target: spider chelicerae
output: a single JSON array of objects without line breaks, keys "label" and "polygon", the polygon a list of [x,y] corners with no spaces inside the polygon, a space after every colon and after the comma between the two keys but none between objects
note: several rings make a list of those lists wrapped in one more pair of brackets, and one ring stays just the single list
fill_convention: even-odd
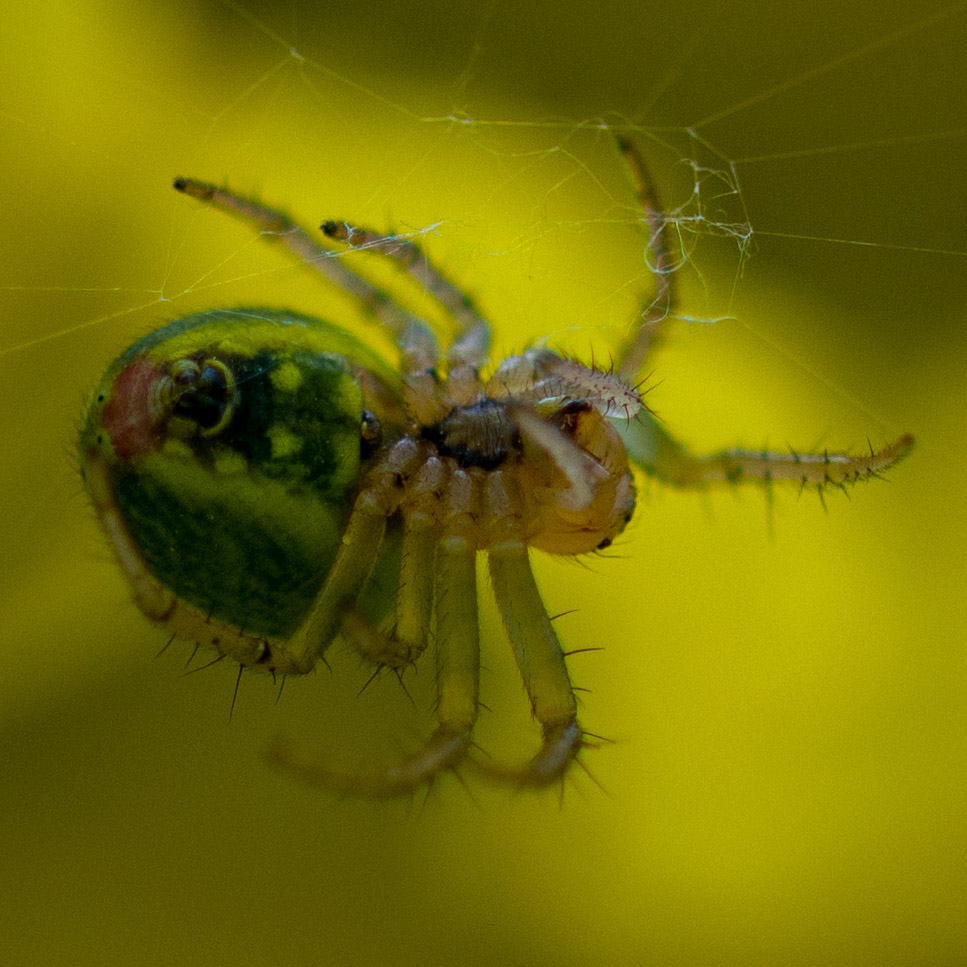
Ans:
[{"label": "spider chelicerae", "polygon": [[[218,309],[179,319],[141,339],[112,363],[89,405],[80,434],[81,467],[92,502],[143,614],[175,635],[212,648],[245,668],[285,676],[307,674],[339,636],[375,667],[401,670],[418,661],[432,641],[436,662],[436,728],[420,750],[387,767],[341,773],[288,740],[277,740],[269,753],[275,762],[311,783],[374,796],[406,793],[467,762],[491,777],[521,786],[543,786],[561,779],[593,738],[581,730],[566,659],[531,572],[530,549],[573,556],[606,548],[625,527],[636,508],[633,468],[674,486],[701,489],[717,484],[788,482],[821,490],[877,475],[910,452],[912,436],[859,456],[729,450],[702,456],[691,453],[645,408],[637,387],[644,365],[677,301],[668,226],[644,162],[632,144],[618,140],[638,191],[654,272],[654,287],[607,372],[542,347],[503,360],[486,380],[491,329],[470,300],[430,264],[413,240],[328,221],[318,239],[277,211],[208,183],[178,178],[175,189],[247,223],[345,291],[393,335],[400,352],[394,367],[346,331],[318,319],[268,308]],[[470,754],[478,708],[479,642],[476,569],[479,555],[487,556],[492,586],[542,738],[538,753],[520,767],[495,765]],[[347,250],[370,252],[413,277],[452,319],[456,336],[444,351],[432,328],[336,256]]]}]

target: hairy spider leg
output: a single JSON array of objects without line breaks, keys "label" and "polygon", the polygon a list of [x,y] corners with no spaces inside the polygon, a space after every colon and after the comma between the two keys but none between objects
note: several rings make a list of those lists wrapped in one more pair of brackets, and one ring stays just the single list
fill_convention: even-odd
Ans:
[{"label": "hairy spider leg", "polygon": [[[638,419],[615,424],[632,460],[648,474],[677,487],[701,489],[721,483],[734,484],[756,481],[769,485],[779,480],[795,483],[801,487],[843,486],[876,476],[897,463],[913,449],[914,437],[907,433],[878,451],[871,446],[869,454],[776,452],[765,450],[730,449],[707,455],[695,454],[671,436],[656,419],[645,413]],[[640,314],[632,338],[619,349],[616,373],[631,385],[635,383],[651,350],[659,339],[661,324],[674,313],[678,302],[676,268],[671,257],[670,228],[662,208],[658,192],[645,160],[632,142],[618,136],[617,144],[628,165],[649,233],[648,246],[655,289]]]},{"label": "hairy spider leg", "polygon": [[[346,223],[328,221],[321,228],[328,238],[346,243],[352,250],[375,251],[394,262],[444,308],[455,324],[456,332],[447,352],[447,381],[440,397],[449,404],[448,408],[471,405],[481,399],[482,391],[479,370],[486,364],[490,347],[490,325],[477,311],[471,299],[439,271],[412,238],[398,234],[382,235],[368,229]],[[438,385],[435,375],[427,370],[426,376],[432,379],[432,385],[425,388],[428,396]],[[423,423],[436,422],[430,414]]]},{"label": "hairy spider leg", "polygon": [[728,449],[710,454],[696,455],[676,440],[654,419],[633,421],[615,427],[625,444],[630,459],[651,475],[678,488],[702,489],[721,484],[733,485],[757,481],[767,485],[777,482],[793,483],[802,487],[815,486],[822,490],[827,486],[842,487],[878,476],[896,464],[912,450],[915,440],[911,434],[905,434],[877,451],[871,446],[866,454],[775,452],[766,450]]},{"label": "hairy spider leg", "polygon": [[564,655],[545,608],[534,578],[526,545],[521,541],[509,541],[491,548],[488,555],[492,582],[496,598],[532,708],[532,713],[542,729],[543,742],[540,750],[523,769],[510,769],[488,762],[474,761],[474,767],[493,778],[509,781],[516,785],[542,787],[562,777],[583,744],[583,734],[577,720],[577,706]]}]

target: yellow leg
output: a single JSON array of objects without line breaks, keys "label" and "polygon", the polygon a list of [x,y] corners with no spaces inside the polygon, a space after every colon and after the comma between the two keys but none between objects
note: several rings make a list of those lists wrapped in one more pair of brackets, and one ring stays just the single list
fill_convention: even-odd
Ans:
[{"label": "yellow leg", "polygon": [[582,746],[582,732],[576,720],[576,702],[562,650],[542,602],[529,562],[527,549],[522,542],[512,541],[493,547],[489,553],[491,575],[495,594],[535,716],[542,728],[543,742],[540,751],[523,769],[516,771],[478,763],[478,767],[488,775],[524,786],[545,786],[562,776]]},{"label": "yellow leg", "polygon": [[298,259],[335,285],[356,297],[361,305],[393,333],[402,348],[411,347],[419,358],[435,359],[439,354],[436,338],[424,322],[396,304],[390,295],[349,268],[343,259],[334,257],[340,249],[319,245],[302,226],[294,222],[285,214],[215,185],[187,178],[178,178],[173,184],[175,189],[239,220],[255,228],[267,239],[277,241]]},{"label": "yellow leg", "polygon": [[858,455],[834,453],[805,454],[733,449],[707,455],[694,454],[676,440],[649,414],[643,413],[631,421],[614,421],[615,428],[624,442],[631,460],[649,474],[674,486],[699,489],[714,485],[756,481],[767,484],[780,481],[822,488],[828,485],[840,487],[875,476],[896,464],[911,451],[915,441],[911,435],[905,435],[880,450]]},{"label": "yellow leg", "polygon": [[341,629],[344,637],[365,660],[378,666],[401,668],[416,661],[427,648],[427,631],[430,625],[433,602],[433,576],[436,566],[436,538],[432,530],[432,521],[424,515],[416,515],[407,521],[402,544],[399,584],[395,604],[394,626],[391,631],[385,633],[372,625],[361,612],[353,608],[343,616]]},{"label": "yellow leg", "polygon": [[368,580],[379,554],[386,526],[386,515],[369,491],[364,491],[357,500],[335,560],[303,623],[285,647],[293,663],[301,673],[309,672],[339,632],[344,614],[351,608]]},{"label": "yellow leg", "polygon": [[308,783],[348,793],[373,797],[387,797],[406,794],[433,780],[436,775],[459,764],[465,757],[470,745],[470,736],[477,717],[479,664],[475,559],[475,551],[469,541],[460,537],[446,537],[439,545],[436,591],[437,631],[438,727],[421,750],[397,763],[381,769],[353,774],[334,771],[324,760],[303,752],[286,740],[276,740],[268,754],[273,762]]},{"label": "yellow leg", "polygon": [[343,223],[327,222],[321,228],[328,238],[344,242],[354,249],[378,251],[398,264],[445,308],[457,324],[456,337],[448,353],[451,366],[465,365],[477,370],[486,364],[490,343],[489,325],[479,314],[467,296],[430,262],[418,244],[410,237],[393,234],[382,235],[364,228]]}]

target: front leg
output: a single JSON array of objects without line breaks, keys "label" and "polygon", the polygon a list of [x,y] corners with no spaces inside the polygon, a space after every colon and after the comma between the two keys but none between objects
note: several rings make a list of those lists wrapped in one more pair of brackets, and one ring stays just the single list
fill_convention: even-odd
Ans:
[{"label": "front leg", "polygon": [[821,491],[828,486],[841,487],[877,476],[897,463],[913,449],[914,438],[908,433],[882,449],[863,454],[778,452],[738,449],[731,449],[705,455],[695,454],[672,437],[652,415],[644,412],[631,421],[614,420],[613,425],[625,443],[630,459],[648,474],[675,487],[701,489],[714,485],[735,484],[756,481],[767,485],[779,481],[791,482],[801,487],[815,486]]}]

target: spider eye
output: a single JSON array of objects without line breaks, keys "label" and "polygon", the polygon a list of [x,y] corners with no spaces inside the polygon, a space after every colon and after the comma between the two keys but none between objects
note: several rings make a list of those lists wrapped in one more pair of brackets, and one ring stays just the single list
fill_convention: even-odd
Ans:
[{"label": "spider eye", "polygon": [[183,359],[173,364],[164,392],[175,416],[193,422],[204,436],[212,436],[223,430],[231,420],[236,404],[235,380],[231,370],[221,361],[214,359]]}]

